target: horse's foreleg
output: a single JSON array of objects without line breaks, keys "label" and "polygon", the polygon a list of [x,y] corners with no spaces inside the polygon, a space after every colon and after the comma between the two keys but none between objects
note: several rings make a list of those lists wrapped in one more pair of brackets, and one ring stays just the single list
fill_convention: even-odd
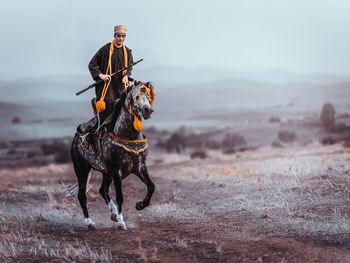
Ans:
[{"label": "horse's foreleg", "polygon": [[109,174],[103,173],[103,179],[99,192],[104,199],[111,213],[111,220],[118,222],[117,221],[118,208],[110,197],[109,194],[109,188],[112,181],[112,176]]},{"label": "horse's foreleg", "polygon": [[127,230],[126,225],[123,219],[122,210],[123,199],[122,186],[122,177],[121,172],[119,169],[118,171],[114,173],[113,177],[116,195],[117,211],[117,225],[118,229],[120,229]]},{"label": "horse's foreleg", "polygon": [[152,196],[155,189],[155,185],[154,184],[151,180],[149,176],[148,171],[146,165],[142,165],[140,170],[138,174],[137,172],[136,174],[140,179],[140,180],[146,184],[147,188],[147,193],[143,201],[141,201],[137,202],[135,206],[137,210],[141,210],[148,206],[149,206],[150,201]]}]

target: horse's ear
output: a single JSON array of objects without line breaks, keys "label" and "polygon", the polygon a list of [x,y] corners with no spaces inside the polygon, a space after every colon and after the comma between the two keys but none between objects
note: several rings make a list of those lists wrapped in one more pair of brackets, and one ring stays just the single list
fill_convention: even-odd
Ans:
[{"label": "horse's ear", "polygon": [[150,82],[146,82],[145,84],[149,89],[151,84]]},{"label": "horse's ear", "polygon": [[136,86],[140,84],[141,82],[137,80],[134,80],[134,85]]},{"label": "horse's ear", "polygon": [[155,99],[155,95],[154,86],[153,87],[152,83],[148,82],[147,88],[148,87],[150,91],[150,99],[151,101],[150,102],[152,108],[154,100]]}]

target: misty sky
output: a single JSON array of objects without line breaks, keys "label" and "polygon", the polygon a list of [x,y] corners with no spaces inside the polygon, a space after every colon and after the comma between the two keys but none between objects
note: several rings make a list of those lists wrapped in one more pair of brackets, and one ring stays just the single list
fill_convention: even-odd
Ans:
[{"label": "misty sky", "polygon": [[144,58],[143,67],[150,67],[162,65],[171,66],[184,66],[190,68],[205,66],[212,66],[244,71],[260,71],[272,69],[284,69],[304,73],[322,72],[336,74],[350,74],[350,1],[346,0],[243,0],[239,1],[227,0],[206,1],[200,0],[178,0],[174,1],[156,0],[121,1],[57,0],[6,1],[1,0],[0,7],[1,56],[0,71],[0,79],[16,79],[24,77],[57,74],[88,74],[87,64],[99,47],[111,40],[113,33],[113,26],[117,24],[126,24],[129,30],[126,45],[132,48],[135,59]]}]

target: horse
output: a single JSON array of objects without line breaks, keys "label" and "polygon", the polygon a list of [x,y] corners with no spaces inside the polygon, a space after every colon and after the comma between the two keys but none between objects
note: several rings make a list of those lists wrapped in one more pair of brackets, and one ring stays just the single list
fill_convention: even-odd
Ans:
[{"label": "horse", "polygon": [[[99,192],[105,201],[111,214],[111,219],[117,223],[117,228],[125,230],[127,229],[122,213],[123,198],[122,185],[122,181],[131,173],[135,174],[147,187],[147,193],[145,197],[142,201],[138,201],[135,206],[137,210],[141,210],[149,206],[152,195],[155,189],[155,184],[151,181],[146,164],[146,158],[148,150],[147,138],[142,134],[142,119],[146,120],[150,118],[154,110],[152,106],[155,94],[153,85],[149,82],[145,83],[135,81],[133,86],[132,84],[121,98],[115,102],[113,111],[104,123],[107,123],[98,129],[99,136],[94,135],[92,139],[88,140],[78,131],[76,132],[71,145],[71,155],[74,168],[77,179],[78,197],[84,216],[84,222],[88,229],[95,229],[96,225],[89,216],[86,196],[87,186],[92,170],[100,171],[103,175],[102,182]],[[116,205],[109,195],[109,188],[113,180],[116,196]]]}]

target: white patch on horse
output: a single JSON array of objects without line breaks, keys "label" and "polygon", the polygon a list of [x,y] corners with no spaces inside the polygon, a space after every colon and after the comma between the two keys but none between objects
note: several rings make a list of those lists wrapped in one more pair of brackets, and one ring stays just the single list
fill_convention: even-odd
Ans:
[{"label": "white patch on horse", "polygon": [[127,228],[125,222],[124,222],[122,213],[118,214],[117,215],[117,225],[118,229],[123,230],[127,230]]},{"label": "white patch on horse", "polygon": [[118,208],[116,204],[115,206],[115,204],[111,199],[109,203],[108,202],[108,207],[112,215],[113,214],[118,214]]},{"label": "white patch on horse", "polygon": [[95,223],[90,219],[92,218],[85,218],[85,226],[86,226],[91,229],[95,229],[96,227]]}]

